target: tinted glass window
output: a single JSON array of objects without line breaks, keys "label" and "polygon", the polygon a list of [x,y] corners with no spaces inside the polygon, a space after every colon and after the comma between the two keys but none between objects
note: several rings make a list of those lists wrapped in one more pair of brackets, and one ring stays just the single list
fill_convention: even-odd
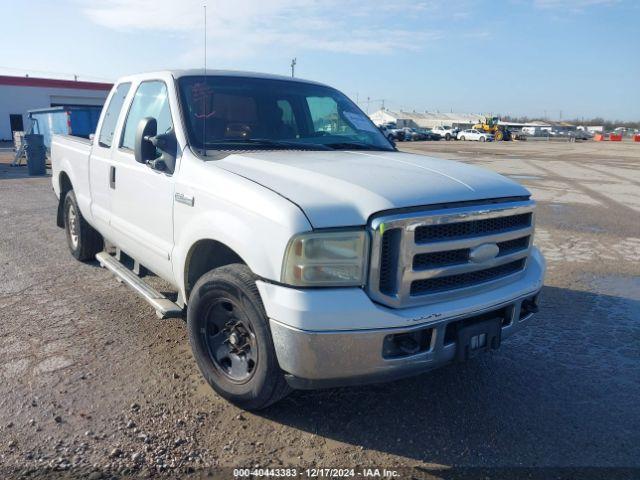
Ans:
[{"label": "tinted glass window", "polygon": [[116,126],[121,111],[127,94],[131,86],[131,83],[122,83],[117,86],[113,95],[105,112],[98,140],[99,145],[106,148],[111,147]]},{"label": "tinted glass window", "polygon": [[338,149],[358,149],[393,150],[392,146],[380,131],[360,109],[342,93],[329,87],[306,82],[264,78],[219,76],[184,76],[178,82],[183,113],[190,145],[198,150],[265,148],[300,148],[325,150]]},{"label": "tinted glass window", "polygon": [[297,137],[299,133],[298,129],[298,125],[293,108],[289,100],[278,100],[277,104],[280,111],[278,112],[282,125],[284,135],[290,137]]},{"label": "tinted glass window", "polygon": [[[329,96],[323,97],[307,97],[307,102],[313,125],[314,133],[324,132],[336,134],[352,135],[356,134],[355,128],[348,122],[344,116],[339,114],[339,106],[335,99]],[[349,111],[346,115],[350,115]]]},{"label": "tinted glass window", "polygon": [[136,130],[140,120],[146,117],[152,117],[156,119],[157,123],[157,134],[165,133],[172,128],[171,112],[169,106],[167,89],[165,83],[161,81],[149,81],[141,83],[136,92],[129,111],[125,125],[121,145],[123,147],[133,150],[134,148]]}]

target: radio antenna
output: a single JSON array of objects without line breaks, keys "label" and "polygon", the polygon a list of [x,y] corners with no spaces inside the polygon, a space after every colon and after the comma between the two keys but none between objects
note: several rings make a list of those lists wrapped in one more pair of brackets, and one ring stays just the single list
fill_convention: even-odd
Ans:
[{"label": "radio antenna", "polygon": [[207,80],[207,16],[206,11],[207,7],[205,3],[203,6],[204,26],[204,57],[203,66],[204,64],[203,73],[203,89],[202,93],[203,103],[203,130],[202,139],[203,153],[206,158],[206,130],[207,108],[206,88]]}]

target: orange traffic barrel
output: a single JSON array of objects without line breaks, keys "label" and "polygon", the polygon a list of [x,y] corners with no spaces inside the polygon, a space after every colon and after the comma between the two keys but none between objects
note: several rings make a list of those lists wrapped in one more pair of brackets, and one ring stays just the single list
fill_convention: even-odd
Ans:
[{"label": "orange traffic barrel", "polygon": [[621,142],[622,140],[622,134],[610,134],[609,139],[613,142]]}]

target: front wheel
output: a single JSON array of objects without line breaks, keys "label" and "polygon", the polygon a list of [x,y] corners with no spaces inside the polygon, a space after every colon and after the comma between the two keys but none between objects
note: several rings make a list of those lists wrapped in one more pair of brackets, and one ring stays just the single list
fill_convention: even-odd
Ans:
[{"label": "front wheel", "polygon": [[465,136],[461,136],[460,139],[461,141],[465,141]]},{"label": "front wheel", "polygon": [[451,136],[448,132],[445,136],[446,141],[447,141],[451,140]]},{"label": "front wheel", "polygon": [[480,138],[480,142],[484,142],[482,143],[486,142],[486,138],[485,136],[481,136]]},{"label": "front wheel", "polygon": [[290,390],[278,363],[265,310],[255,283],[255,277],[247,266],[242,264],[232,264],[209,271],[196,282],[188,302],[187,323],[189,338],[194,356],[200,370],[209,384],[219,395],[242,408],[249,410],[257,410],[265,408],[287,395]]}]

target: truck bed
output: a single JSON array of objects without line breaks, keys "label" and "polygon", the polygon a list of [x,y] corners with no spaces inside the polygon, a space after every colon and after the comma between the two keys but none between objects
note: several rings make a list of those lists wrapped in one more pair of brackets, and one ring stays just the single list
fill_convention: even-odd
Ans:
[{"label": "truck bed", "polygon": [[[92,140],[80,137],[69,135],[56,135],[52,136],[51,151],[52,179],[53,188],[59,199],[65,183],[68,180],[73,187],[81,211],[85,216],[89,215],[90,196],[89,181],[89,158],[92,146]],[[61,172],[64,172],[65,177],[61,178]]]}]

